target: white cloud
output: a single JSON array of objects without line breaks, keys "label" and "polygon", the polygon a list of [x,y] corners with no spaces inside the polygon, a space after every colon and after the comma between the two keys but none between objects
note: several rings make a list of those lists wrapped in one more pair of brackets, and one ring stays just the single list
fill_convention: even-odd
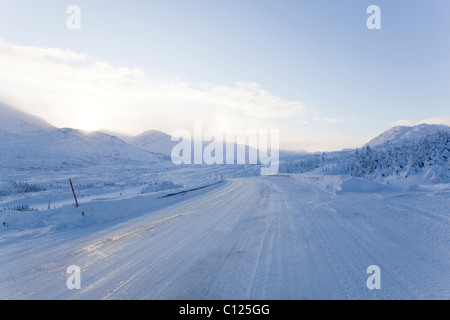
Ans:
[{"label": "white cloud", "polygon": [[449,125],[450,127],[450,116],[447,116],[445,117],[431,118],[423,120],[422,123],[435,124],[442,124]]},{"label": "white cloud", "polygon": [[0,50],[3,52],[8,52],[17,56],[32,58],[39,60],[50,60],[58,60],[64,62],[83,62],[88,59],[88,55],[82,54],[78,54],[70,50],[64,50],[57,48],[43,48],[32,46],[27,46],[12,44],[0,39]]},{"label": "white cloud", "polygon": [[0,40],[0,100],[42,117],[46,119],[57,126],[86,127],[86,122],[93,129],[96,122],[98,127],[135,134],[153,127],[167,132],[179,127],[192,126],[194,120],[212,121],[219,114],[225,114],[229,117],[239,117],[233,123],[278,118],[303,118],[307,113],[307,109],[300,101],[288,101],[275,96],[255,83],[238,83],[234,86],[229,86],[179,81],[165,82],[149,80],[144,72],[138,68],[114,67],[107,63],[93,60],[86,54],[79,54],[69,50],[17,45]]},{"label": "white cloud", "polygon": [[[291,132],[287,128],[298,128],[307,124],[316,124],[322,128],[324,124],[340,122],[346,119],[327,117],[307,107],[299,101],[290,101],[276,96],[256,83],[239,82],[232,86],[217,85],[208,83],[192,83],[176,79],[172,81],[159,81],[151,79],[140,68],[115,67],[107,63],[93,59],[89,55],[56,48],[43,48],[13,44],[0,39],[0,101],[41,117],[58,127],[70,127],[91,130],[103,129],[133,135],[149,129],[155,129],[170,133],[179,128],[192,130],[194,121],[203,121],[205,128],[235,129],[239,128],[280,129],[286,125],[286,132]],[[296,134],[295,130],[284,136],[299,148],[303,146],[294,143]]]},{"label": "white cloud", "polygon": [[450,116],[445,116],[443,117],[431,118],[425,119],[420,121],[407,119],[399,120],[393,123],[392,125],[395,126],[413,126],[418,125],[423,123],[430,124],[440,124],[449,125],[450,127]]},{"label": "white cloud", "polygon": [[413,126],[419,124],[419,122],[412,120],[404,119],[400,119],[402,120],[394,121],[396,122],[392,123],[392,126]]}]

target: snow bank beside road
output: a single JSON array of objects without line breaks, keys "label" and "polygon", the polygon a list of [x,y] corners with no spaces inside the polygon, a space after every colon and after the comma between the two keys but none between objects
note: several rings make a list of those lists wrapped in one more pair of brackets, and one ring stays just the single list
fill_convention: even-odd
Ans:
[{"label": "snow bank beside road", "polygon": [[383,186],[378,183],[372,181],[368,181],[367,179],[352,177],[343,178],[338,189],[335,192],[338,194],[346,192],[354,192],[361,193],[381,191]]},{"label": "snow bank beside road", "polygon": [[396,177],[389,177],[381,181],[376,181],[371,179],[365,178],[354,177],[346,175],[326,175],[319,173],[312,172],[299,174],[290,174],[290,176],[302,182],[313,185],[324,191],[330,192],[338,195],[345,193],[366,193],[390,191],[422,191],[440,193],[450,193],[450,183],[444,176],[441,171],[429,170],[424,174],[409,175],[407,178],[398,176]]},{"label": "snow bank beside road", "polygon": [[119,200],[105,201],[94,201],[83,204],[79,207],[68,205],[62,207],[60,212],[58,221],[52,226],[52,230],[58,230],[89,225],[97,224],[117,219],[122,217],[135,215],[147,212],[161,205],[155,196],[137,196],[132,198]]},{"label": "snow bank beside road", "polygon": [[49,220],[55,220],[59,210],[32,211],[28,212],[22,212],[11,210],[3,210],[0,214],[0,230],[6,230],[12,228],[16,229],[21,228],[36,228],[48,226]]},{"label": "snow bank beside road", "polygon": [[176,194],[171,194],[170,190],[144,195],[138,195],[133,197],[110,200],[93,200],[85,203],[81,203],[79,207],[72,205],[65,205],[60,208],[39,211],[21,212],[10,210],[0,212],[0,230],[19,229],[26,229],[48,227],[52,230],[62,230],[67,228],[71,228],[98,224],[122,218],[127,218],[148,213],[181,201],[187,198],[207,192],[213,188],[218,187],[224,183],[217,183],[202,186],[192,189],[186,189]]},{"label": "snow bank beside road", "polygon": [[311,184],[325,191],[331,192],[337,194],[341,194],[345,192],[351,192],[362,193],[380,191],[382,190],[384,186],[378,183],[363,178],[359,178],[342,175],[326,175],[311,173],[306,173],[302,174],[292,174],[291,176],[300,181],[306,183]]}]

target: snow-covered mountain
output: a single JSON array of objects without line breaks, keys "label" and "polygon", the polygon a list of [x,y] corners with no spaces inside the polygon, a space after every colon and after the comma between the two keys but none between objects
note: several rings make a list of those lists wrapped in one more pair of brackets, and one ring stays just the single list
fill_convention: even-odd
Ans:
[{"label": "snow-covered mountain", "polygon": [[55,128],[44,120],[36,116],[30,115],[1,103],[0,104],[0,136],[7,133],[12,134],[23,134],[45,130],[50,130]]},{"label": "snow-covered mountain", "polygon": [[170,155],[173,148],[178,142],[171,141],[171,136],[163,132],[155,130],[149,130],[137,136],[128,138],[124,140],[133,145],[148,151],[152,152],[165,154]]},{"label": "snow-covered mountain", "polygon": [[[95,132],[87,132],[80,130],[68,128],[56,128],[40,118],[32,116],[7,106],[1,104],[0,113],[0,147],[2,151],[0,155],[0,167],[7,168],[47,168],[82,167],[87,165],[108,164],[128,164],[132,162],[144,165],[159,162],[169,163],[172,150],[179,142],[171,140],[171,136],[160,131],[150,130],[134,137],[121,136],[113,133]],[[193,161],[195,144],[191,141],[191,156]],[[245,145],[246,159],[248,159],[251,148]],[[205,141],[202,144],[204,149],[210,142]],[[238,151],[238,145],[234,144],[234,149]]]},{"label": "snow-covered mountain", "polygon": [[80,166],[113,163],[115,162],[119,164],[140,161],[150,164],[157,161],[157,157],[153,154],[128,144],[116,137],[101,133],[88,133],[74,129],[64,128],[45,131],[33,135],[15,136],[0,140],[0,146],[2,153],[0,160],[0,166],[29,167],[47,167]]},{"label": "snow-covered mountain", "polygon": [[[171,156],[172,150],[179,142],[177,141],[171,141],[171,136],[163,132],[155,130],[149,130],[137,136],[129,138],[124,138],[124,140],[133,145],[143,149],[147,151],[163,154],[167,156]],[[226,163],[226,152],[229,148],[233,148],[235,154],[238,152],[239,146],[236,142],[231,144],[224,142],[223,147],[224,152],[223,155],[223,162]],[[246,159],[245,157],[247,163],[250,152],[258,153],[258,151],[246,145],[245,147]],[[194,152],[195,146],[193,142],[191,142],[191,161],[194,162]],[[210,141],[203,141],[202,145],[203,151],[210,143]],[[235,155],[235,160],[237,157]]]},{"label": "snow-covered mountain", "polygon": [[450,127],[446,125],[428,124],[422,124],[415,126],[399,126],[391,128],[381,134],[367,143],[365,146],[375,147],[383,144],[389,142],[399,143],[411,141],[439,131],[450,131]]},{"label": "snow-covered mountain", "polygon": [[398,127],[390,129],[371,141],[362,148],[285,157],[280,160],[280,173],[295,173],[318,172],[330,175],[344,175],[375,180],[385,183],[391,179],[416,177],[420,183],[448,183],[450,176],[450,167],[448,159],[450,158],[450,127],[443,125],[433,125],[424,124],[413,127]]},{"label": "snow-covered mountain", "polygon": [[76,167],[99,164],[140,162],[150,164],[161,160],[155,154],[129,144],[113,135],[97,132],[86,132],[79,130],[67,128],[55,128],[40,118],[29,115],[12,108],[2,105],[0,109],[0,167],[31,168],[47,168]]}]

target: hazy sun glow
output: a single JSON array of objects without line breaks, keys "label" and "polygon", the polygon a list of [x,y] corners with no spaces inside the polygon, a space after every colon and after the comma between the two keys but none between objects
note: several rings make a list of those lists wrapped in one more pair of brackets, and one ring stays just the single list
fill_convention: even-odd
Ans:
[{"label": "hazy sun glow", "polygon": [[76,116],[73,127],[84,131],[97,131],[101,129],[102,129],[102,127],[101,122],[97,116],[92,114],[92,113],[87,112],[83,112]]}]

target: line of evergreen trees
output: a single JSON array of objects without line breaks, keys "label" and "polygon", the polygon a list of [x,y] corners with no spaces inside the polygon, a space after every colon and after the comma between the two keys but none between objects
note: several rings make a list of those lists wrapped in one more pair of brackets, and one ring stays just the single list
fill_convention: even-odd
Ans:
[{"label": "line of evergreen trees", "polygon": [[404,143],[394,143],[390,142],[372,148],[368,146],[359,149],[317,154],[313,154],[298,156],[292,156],[280,159],[280,173],[299,173],[310,172],[316,170],[323,173],[330,174],[346,174],[357,177],[381,178],[394,175],[407,177],[411,174],[422,172],[428,168],[433,167],[438,168],[447,175],[449,170],[450,140],[450,131],[440,131],[440,132],[429,134],[417,140]]}]

